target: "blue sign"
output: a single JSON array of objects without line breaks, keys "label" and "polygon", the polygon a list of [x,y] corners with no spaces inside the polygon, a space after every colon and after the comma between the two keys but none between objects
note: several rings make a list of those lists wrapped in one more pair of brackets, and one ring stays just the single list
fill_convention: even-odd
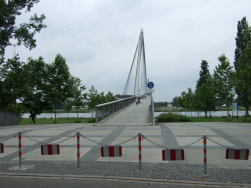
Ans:
[{"label": "blue sign", "polygon": [[152,89],[154,87],[154,83],[152,82],[148,82],[147,86],[148,86],[149,89]]}]

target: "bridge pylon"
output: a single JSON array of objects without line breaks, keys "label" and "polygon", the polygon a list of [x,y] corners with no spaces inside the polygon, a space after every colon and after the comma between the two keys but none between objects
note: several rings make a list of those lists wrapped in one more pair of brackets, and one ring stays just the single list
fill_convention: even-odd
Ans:
[{"label": "bridge pylon", "polygon": [[138,42],[134,56],[130,70],[126,84],[125,88],[123,93],[127,95],[133,95],[138,96],[143,95],[147,93],[147,78],[146,69],[145,50],[144,39],[144,35],[143,28],[140,33],[139,41]]}]

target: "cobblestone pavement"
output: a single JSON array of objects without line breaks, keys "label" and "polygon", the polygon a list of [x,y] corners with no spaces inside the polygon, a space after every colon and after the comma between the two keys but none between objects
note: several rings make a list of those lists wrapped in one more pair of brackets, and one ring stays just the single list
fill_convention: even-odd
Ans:
[{"label": "cobblestone pavement", "polygon": [[[124,177],[157,179],[161,179],[165,181],[174,180],[197,181],[203,182],[207,182],[236,183],[251,184],[251,170],[245,169],[235,169],[223,168],[218,165],[208,165],[208,172],[209,176],[203,176],[204,168],[203,170],[203,165],[191,164],[178,164],[156,163],[143,163],[143,167],[142,171],[139,171],[138,163],[134,162],[97,162],[99,161],[91,162],[81,162],[79,170],[77,167],[77,163],[72,161],[57,161],[53,162],[45,161],[24,161],[22,167],[29,167],[25,170],[19,169],[18,161],[0,161],[0,174],[14,173],[17,174],[35,174],[58,175],[82,175],[103,176],[107,177],[108,176]],[[13,167],[16,167],[16,170],[13,170]]]}]

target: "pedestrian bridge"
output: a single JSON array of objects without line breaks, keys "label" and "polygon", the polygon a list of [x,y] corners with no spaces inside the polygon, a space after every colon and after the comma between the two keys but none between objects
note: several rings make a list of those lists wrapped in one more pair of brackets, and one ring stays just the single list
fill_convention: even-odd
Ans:
[{"label": "pedestrian bridge", "polygon": [[[113,102],[102,104],[96,106],[96,125],[100,124],[101,125],[147,125],[152,124],[150,125],[155,125],[154,108],[154,104],[152,95],[151,90],[147,89],[147,82],[148,84],[146,70],[145,49],[143,33],[143,29],[142,29],[133,59],[132,63],[126,83],[124,90],[123,95],[119,96],[122,98],[126,96],[128,98],[118,100]],[[141,103],[137,105],[135,104],[136,98],[141,98]],[[146,98],[146,100],[143,99]]]},{"label": "pedestrian bridge", "polygon": [[150,106],[150,96],[147,96],[145,102],[142,98],[141,100],[141,104],[140,102],[137,106],[135,102],[134,102],[122,109],[101,121],[96,124],[99,125],[147,125],[152,124]]}]

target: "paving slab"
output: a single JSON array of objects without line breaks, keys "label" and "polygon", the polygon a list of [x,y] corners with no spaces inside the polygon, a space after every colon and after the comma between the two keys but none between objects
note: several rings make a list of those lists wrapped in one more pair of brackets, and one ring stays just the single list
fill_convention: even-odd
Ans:
[{"label": "paving slab", "polygon": [[[73,147],[66,148],[68,147],[62,148],[61,146],[60,150],[60,154],[58,155],[41,155],[41,149],[39,148],[35,149],[32,151],[28,153],[23,154],[23,159],[25,160],[34,161],[32,160],[39,161],[76,161],[77,159],[77,148],[71,148]],[[87,148],[85,147],[86,148],[81,148],[80,153],[81,154],[80,157],[84,156],[86,153],[92,149],[92,147]],[[15,160],[19,160],[18,157],[13,159],[15,162]]]},{"label": "paving slab", "polygon": [[[203,141],[203,140],[198,141],[197,143],[196,141],[198,140],[202,137],[177,137],[176,139],[179,145],[181,146],[185,146],[191,143],[195,142],[196,143],[191,146],[204,146]],[[234,146],[234,145],[222,138],[213,137],[212,139],[217,142],[229,147]],[[216,146],[221,147],[220,145],[216,144],[216,143],[209,140],[207,140],[207,146]]]},{"label": "paving slab", "polygon": [[181,131],[181,129],[177,129],[171,128],[172,131],[174,135],[204,135],[204,134],[209,136],[210,135],[216,135],[216,133],[214,133],[214,132],[210,130],[206,130],[205,128],[203,129],[197,130],[199,129],[194,130],[196,129],[184,129],[184,127]]},{"label": "paving slab", "polygon": [[[222,164],[227,165],[243,165],[250,166],[251,164],[251,160],[233,160],[227,159],[225,158],[226,152],[226,150],[218,149],[208,149],[207,156],[207,163],[210,164],[218,165]],[[204,154],[203,149],[185,149],[185,156],[189,164],[202,164],[204,161]],[[251,171],[251,168],[250,169]]]}]

